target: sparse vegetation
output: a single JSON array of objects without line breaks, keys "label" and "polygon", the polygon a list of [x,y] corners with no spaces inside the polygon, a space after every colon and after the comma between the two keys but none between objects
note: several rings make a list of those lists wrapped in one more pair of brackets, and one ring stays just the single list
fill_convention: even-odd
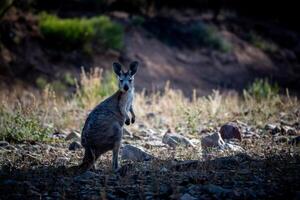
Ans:
[{"label": "sparse vegetation", "polygon": [[223,52],[227,52],[231,51],[231,44],[223,38],[220,35],[215,27],[206,25],[203,23],[196,23],[198,24],[194,24],[191,28],[191,33],[192,31],[193,35],[200,45],[201,45],[215,49]]},{"label": "sparse vegetation", "polygon": [[23,113],[20,109],[16,108],[12,111],[8,111],[4,106],[0,106],[0,136],[1,140],[5,140],[11,142],[34,141],[45,141],[49,140],[48,136],[53,133],[53,129],[48,127],[44,127],[42,123],[37,116],[31,115],[27,115],[26,111]]},{"label": "sparse vegetation", "polygon": [[253,32],[250,32],[248,35],[248,40],[256,47],[260,49],[269,53],[274,53],[278,52],[279,47],[273,42],[269,41],[265,39],[259,35]]},{"label": "sparse vegetation", "polygon": [[56,43],[61,44],[68,48],[75,46],[80,46],[91,45],[92,42],[98,42],[103,45],[107,48],[117,49],[121,49],[123,46],[123,30],[121,26],[111,21],[108,17],[104,16],[94,17],[89,19],[85,18],[75,18],[61,19],[56,16],[43,13],[40,15],[39,26],[42,33],[46,39]]},{"label": "sparse vegetation", "polygon": [[273,85],[267,80],[269,79],[257,79],[245,90],[244,91],[244,96],[245,98],[252,97],[259,101],[259,100],[263,100],[268,99],[268,100],[273,99],[273,100],[277,98],[279,94],[279,87],[277,84],[273,84]]}]

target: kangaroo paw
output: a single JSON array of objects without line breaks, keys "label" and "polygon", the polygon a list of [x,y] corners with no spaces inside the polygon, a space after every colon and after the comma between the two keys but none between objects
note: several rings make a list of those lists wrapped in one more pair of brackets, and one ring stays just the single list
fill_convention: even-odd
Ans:
[{"label": "kangaroo paw", "polygon": [[126,125],[130,125],[130,119],[128,117],[125,122]]}]

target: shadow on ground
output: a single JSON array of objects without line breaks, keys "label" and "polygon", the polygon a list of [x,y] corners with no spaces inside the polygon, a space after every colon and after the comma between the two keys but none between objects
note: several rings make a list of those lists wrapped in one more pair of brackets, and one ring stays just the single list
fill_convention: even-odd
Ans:
[{"label": "shadow on ground", "polygon": [[219,199],[223,198],[238,199],[277,199],[281,198],[290,199],[299,199],[300,191],[299,192],[300,184],[299,176],[300,160],[299,156],[281,155],[271,155],[267,158],[263,159],[254,159],[245,154],[240,154],[232,156],[218,158],[208,161],[151,161],[143,163],[137,163],[123,164],[123,172],[122,176],[116,175],[105,169],[101,170],[89,171],[79,175],[70,173],[69,169],[63,166],[54,167],[50,165],[30,166],[22,168],[22,166],[3,166],[0,172],[0,199],[146,199],[154,198],[159,199],[179,198],[198,199]]}]

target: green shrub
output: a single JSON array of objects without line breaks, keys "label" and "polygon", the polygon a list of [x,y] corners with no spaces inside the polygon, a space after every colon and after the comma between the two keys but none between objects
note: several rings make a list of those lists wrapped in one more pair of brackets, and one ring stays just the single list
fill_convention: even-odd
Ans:
[{"label": "green shrub", "polygon": [[89,19],[85,18],[77,18],[61,19],[56,16],[43,13],[40,15],[39,26],[41,32],[45,37],[45,38],[60,44],[63,44],[63,46],[68,48],[72,47],[77,46],[91,45],[93,41],[98,42],[106,47],[106,48],[121,49],[123,45],[123,31],[122,26],[112,22],[108,17],[104,16],[94,17]]},{"label": "green shrub", "polygon": [[274,97],[278,96],[279,92],[279,86],[276,84],[273,85],[269,83],[268,79],[257,79],[245,90],[244,91],[244,97],[246,98],[250,96],[251,97],[253,97],[257,100],[270,99]]},{"label": "green shrub", "polygon": [[278,46],[274,43],[267,40],[266,40],[260,36],[252,32],[251,31],[247,38],[249,41],[251,43],[256,47],[262,50],[270,53],[274,53],[278,51]]},{"label": "green shrub", "polygon": [[31,116],[27,116],[23,113],[17,112],[11,112],[7,111],[3,108],[0,108],[0,138],[1,140],[5,140],[10,142],[33,141],[45,141],[49,140],[48,135],[54,131],[49,128],[43,127],[43,126],[38,118],[35,118]]},{"label": "green shrub", "polygon": [[232,47],[231,44],[220,36],[215,28],[211,26],[208,26],[202,23],[198,23],[193,25],[192,24],[191,31],[193,35],[196,39],[199,44],[205,46],[210,47],[217,50],[224,52],[230,52]]}]

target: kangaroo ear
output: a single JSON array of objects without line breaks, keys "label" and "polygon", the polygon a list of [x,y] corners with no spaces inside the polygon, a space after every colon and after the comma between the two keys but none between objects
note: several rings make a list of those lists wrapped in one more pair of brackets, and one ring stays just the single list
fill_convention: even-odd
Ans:
[{"label": "kangaroo ear", "polygon": [[130,64],[129,72],[131,76],[135,75],[137,71],[139,64],[137,61],[135,61]]},{"label": "kangaroo ear", "polygon": [[113,65],[113,69],[116,75],[117,74],[119,77],[121,74],[122,68],[121,64],[117,63],[119,62],[114,62]]}]

